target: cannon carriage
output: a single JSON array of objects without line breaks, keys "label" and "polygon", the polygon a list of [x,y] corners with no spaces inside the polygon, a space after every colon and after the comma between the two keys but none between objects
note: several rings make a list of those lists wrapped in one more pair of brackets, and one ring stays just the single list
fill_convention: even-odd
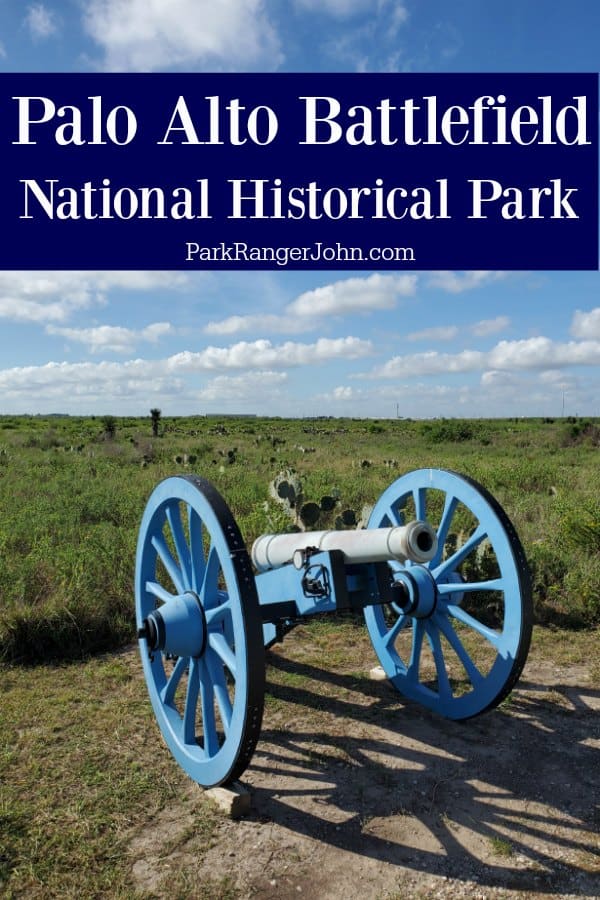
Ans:
[{"label": "cannon carriage", "polygon": [[515,686],[526,660],[532,629],[531,587],[524,552],[510,520],[494,498],[470,478],[439,469],[422,469],[405,474],[388,487],[375,504],[366,529],[260,536],[249,555],[231,511],[214,486],[196,476],[174,476],[160,483],[152,493],[142,519],[138,542],[135,582],[136,614],[140,652],[152,705],[166,744],[187,774],[205,788],[239,779],[250,762],[260,735],[265,693],[265,649],[310,615],[348,611],[362,612],[378,661],[392,685],[405,697],[453,720],[469,719],[498,705]]}]

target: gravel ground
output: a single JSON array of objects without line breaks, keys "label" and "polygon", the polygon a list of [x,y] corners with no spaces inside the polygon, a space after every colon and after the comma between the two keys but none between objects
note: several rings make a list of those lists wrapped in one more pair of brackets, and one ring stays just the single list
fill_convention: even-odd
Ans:
[{"label": "gravel ground", "polygon": [[[261,741],[242,782],[252,793],[251,813],[239,822],[222,817],[208,840],[193,824],[200,789],[190,783],[186,797],[156,818],[152,828],[133,839],[134,875],[141,891],[151,896],[170,871],[186,877],[190,896],[289,898],[426,898],[449,897],[488,898],[546,897],[583,898],[600,897],[600,687],[592,682],[592,668],[585,663],[561,666],[542,660],[529,660],[517,689],[499,709],[463,724],[446,721],[402,699],[386,682],[371,681],[361,653],[348,665],[317,667],[312,653],[303,648],[302,635],[294,633],[269,655],[268,692]],[[173,851],[165,855],[165,834]]]}]

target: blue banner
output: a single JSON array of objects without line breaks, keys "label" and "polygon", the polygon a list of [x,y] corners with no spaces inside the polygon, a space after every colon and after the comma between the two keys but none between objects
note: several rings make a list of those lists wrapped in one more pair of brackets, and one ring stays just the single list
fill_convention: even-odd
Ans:
[{"label": "blue banner", "polygon": [[598,75],[586,74],[355,75],[351,74],[0,74],[2,269],[499,269],[596,269],[598,265]]}]

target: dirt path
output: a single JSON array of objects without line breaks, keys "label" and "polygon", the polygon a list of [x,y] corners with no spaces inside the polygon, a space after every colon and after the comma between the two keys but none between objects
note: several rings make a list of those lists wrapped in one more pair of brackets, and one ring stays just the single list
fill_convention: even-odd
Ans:
[{"label": "dirt path", "polygon": [[[559,667],[542,661],[529,661],[518,689],[501,709],[471,722],[453,724],[404,701],[385,683],[372,682],[366,674],[343,666],[322,668],[304,660],[314,657],[293,634],[271,657],[263,736],[243,783],[252,790],[252,813],[240,822],[221,819],[207,849],[205,837],[192,826],[193,815],[173,808],[155,821],[154,829],[137,839],[135,876],[140,888],[150,893],[169,869],[188,872],[190,896],[349,898],[600,896],[600,691],[585,664]],[[194,809],[195,786],[190,786],[184,809]],[[164,836],[170,834],[172,855],[164,856]]]}]

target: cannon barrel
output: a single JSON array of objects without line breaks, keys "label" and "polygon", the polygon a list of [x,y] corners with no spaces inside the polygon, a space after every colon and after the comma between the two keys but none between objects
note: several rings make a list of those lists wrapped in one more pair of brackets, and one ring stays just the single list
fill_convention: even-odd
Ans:
[{"label": "cannon barrel", "polygon": [[296,552],[314,548],[322,551],[341,550],[348,563],[380,562],[395,559],[403,562],[408,559],[417,563],[425,563],[434,557],[437,547],[437,536],[435,531],[427,522],[414,521],[402,526],[361,530],[335,531],[331,530],[285,534],[269,534],[258,537],[252,546],[251,557],[256,568],[261,571],[280,567],[292,561]]}]

